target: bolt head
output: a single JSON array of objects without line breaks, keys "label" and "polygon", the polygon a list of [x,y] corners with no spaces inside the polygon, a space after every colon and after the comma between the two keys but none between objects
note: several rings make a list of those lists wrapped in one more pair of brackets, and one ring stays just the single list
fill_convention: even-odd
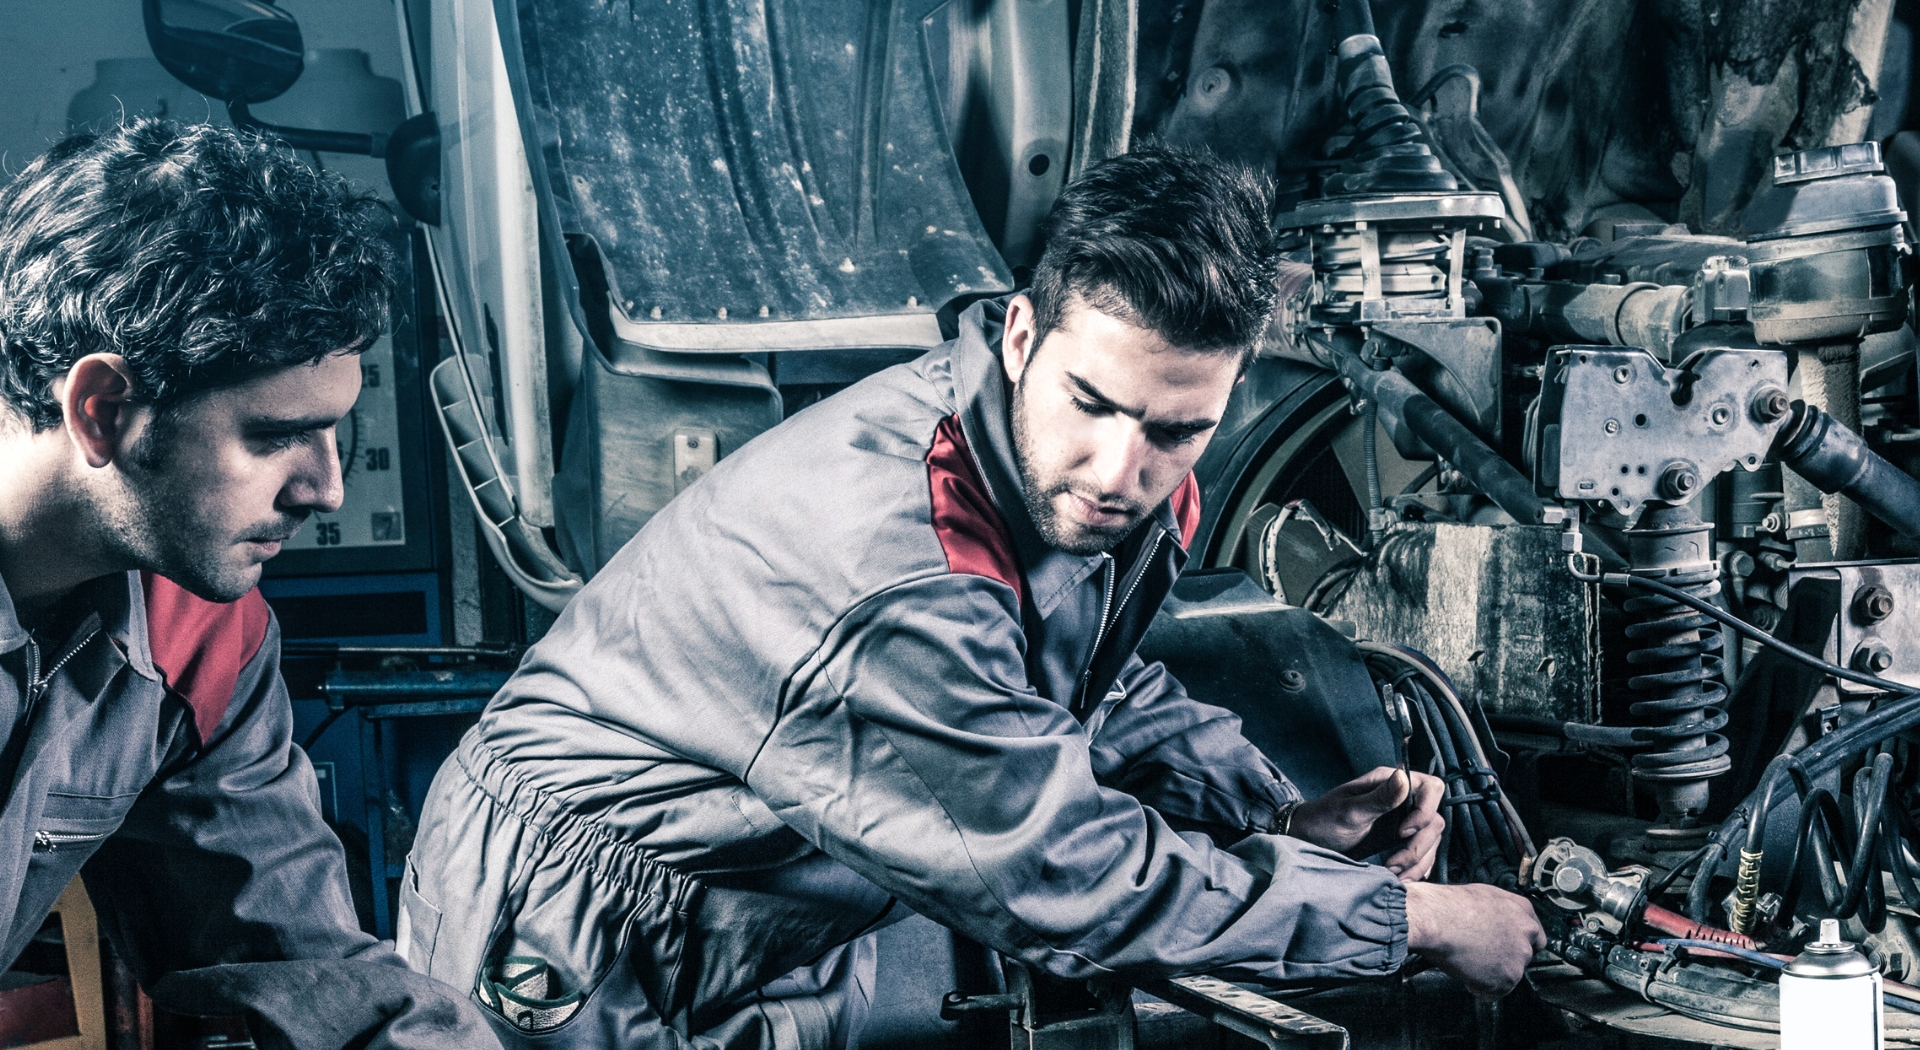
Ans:
[{"label": "bolt head", "polygon": [[1867,642],[1857,647],[1852,660],[1855,669],[1873,674],[1880,674],[1890,669],[1893,665],[1893,655],[1885,645],[1878,642]]},{"label": "bolt head", "polygon": [[1857,619],[1866,624],[1873,624],[1885,620],[1893,613],[1895,606],[1894,596],[1885,586],[1872,585],[1861,589],[1856,594],[1851,607]]},{"label": "bolt head", "polygon": [[1730,421],[1732,413],[1730,408],[1724,405],[1717,405],[1712,410],[1710,418],[1714,426],[1724,426]]},{"label": "bolt head", "polygon": [[1633,374],[1631,367],[1626,365],[1620,365],[1614,370],[1613,377],[1616,383],[1625,384],[1631,381]]},{"label": "bolt head", "polygon": [[1304,689],[1307,683],[1306,676],[1300,671],[1291,669],[1280,672],[1279,681],[1282,688],[1288,691],[1298,691]]},{"label": "bolt head", "polygon": [[1608,419],[1603,426],[1604,432],[1609,435],[1614,435],[1618,433],[1620,429],[1620,424],[1618,420]]},{"label": "bolt head", "polygon": [[1765,424],[1774,422],[1786,416],[1791,408],[1791,402],[1786,391],[1777,386],[1769,384],[1756,392],[1750,405],[1750,413],[1756,421]]},{"label": "bolt head", "polygon": [[1666,468],[1660,479],[1659,488],[1663,498],[1669,500],[1683,500],[1695,494],[1701,485],[1698,471],[1689,463],[1676,463]]}]

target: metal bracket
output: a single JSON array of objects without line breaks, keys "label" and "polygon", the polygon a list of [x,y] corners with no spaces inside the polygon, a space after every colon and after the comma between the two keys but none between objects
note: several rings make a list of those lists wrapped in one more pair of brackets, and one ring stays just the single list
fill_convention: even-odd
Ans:
[{"label": "metal bracket", "polygon": [[1313,1048],[1317,1050],[1348,1050],[1350,1042],[1347,1030],[1252,991],[1245,990],[1215,977],[1189,976],[1142,984],[1141,990],[1270,1048]]}]

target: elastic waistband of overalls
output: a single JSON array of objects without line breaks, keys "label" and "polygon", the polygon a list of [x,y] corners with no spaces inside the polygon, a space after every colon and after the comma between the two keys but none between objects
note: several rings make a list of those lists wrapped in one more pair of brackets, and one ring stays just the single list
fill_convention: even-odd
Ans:
[{"label": "elastic waistband of overalls", "polygon": [[656,896],[679,907],[697,889],[694,880],[666,866],[635,845],[620,838],[600,822],[569,811],[558,797],[532,784],[510,761],[479,738],[477,727],[466,734],[453,755],[471,784],[502,809],[547,842],[547,851],[567,857],[570,864],[589,870],[598,878],[613,880],[636,894]]}]

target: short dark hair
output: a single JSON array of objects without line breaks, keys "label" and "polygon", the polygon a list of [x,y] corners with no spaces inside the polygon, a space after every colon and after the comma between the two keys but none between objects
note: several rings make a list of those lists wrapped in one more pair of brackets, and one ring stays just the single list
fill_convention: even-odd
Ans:
[{"label": "short dark hair", "polygon": [[265,371],[365,349],[385,329],[393,287],[390,213],[375,197],[355,193],[339,175],[311,168],[274,139],[229,129],[142,117],[101,133],[64,138],[0,189],[0,395],[39,432],[59,425],[62,411],[50,388],[80,357],[102,352],[122,355],[133,373],[135,400],[164,411],[198,394],[244,381]]},{"label": "short dark hair", "polygon": [[1266,180],[1249,168],[1221,160],[1206,152],[1155,145],[1103,161],[1065,188],[1042,226],[1046,247],[1033,272],[1030,293],[1035,309],[1036,344],[1060,324],[1069,303],[1075,298],[1114,317],[1155,332],[1177,346],[1196,351],[1239,350],[1249,360],[1275,310],[1277,254],[1271,228],[1271,190]]}]

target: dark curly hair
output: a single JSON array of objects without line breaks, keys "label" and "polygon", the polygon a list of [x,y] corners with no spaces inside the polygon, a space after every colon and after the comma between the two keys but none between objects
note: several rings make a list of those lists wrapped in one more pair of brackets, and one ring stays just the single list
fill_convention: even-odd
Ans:
[{"label": "dark curly hair", "polygon": [[244,381],[265,371],[365,349],[385,328],[393,286],[390,212],[374,197],[355,194],[340,175],[314,170],[273,139],[208,125],[139,118],[99,135],[79,134],[60,141],[0,190],[0,396],[40,432],[59,425],[62,410],[50,387],[85,355],[104,352],[124,356],[134,377],[133,398],[163,413],[198,394]]},{"label": "dark curly hair", "polygon": [[1178,347],[1198,351],[1239,351],[1249,361],[1275,309],[1277,256],[1270,224],[1271,191],[1265,180],[1252,170],[1195,150],[1151,145],[1096,165],[1063,190],[1044,223],[1045,251],[1034,269],[1029,294],[1033,301],[1038,342],[1061,323],[1068,303],[1075,299],[1130,324],[1152,330]]}]

